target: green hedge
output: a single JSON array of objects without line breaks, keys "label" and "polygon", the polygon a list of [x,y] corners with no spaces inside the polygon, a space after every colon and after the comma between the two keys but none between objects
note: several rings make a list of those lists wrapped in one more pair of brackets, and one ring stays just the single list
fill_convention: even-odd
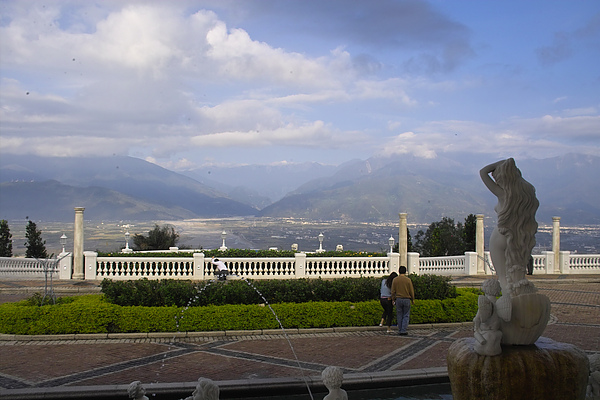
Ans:
[{"label": "green hedge", "polygon": [[[279,324],[268,306],[259,305],[233,305],[193,307],[188,308],[170,307],[119,306],[106,302],[102,295],[75,296],[75,300],[54,305],[33,306],[25,302],[0,304],[0,332],[6,334],[22,334],[27,335],[50,334],[143,332],[168,332],[273,329],[279,328]],[[363,302],[321,302],[272,304],[272,308],[285,328],[319,328],[349,326],[371,326],[379,323],[382,311],[379,301],[371,300]],[[411,310],[410,323],[466,322],[473,319],[477,311],[477,290],[459,289],[459,297],[442,300],[417,300]]]},{"label": "green hedge", "polygon": [[[294,303],[343,301],[360,302],[378,299],[382,278],[366,278],[344,278],[328,280],[318,279],[256,280],[232,280],[225,283],[211,281],[197,282],[171,279],[159,280],[140,279],[127,281],[104,279],[100,284],[108,302],[123,306],[175,306],[179,307],[236,304],[258,304],[268,302],[272,304],[279,303]],[[450,277],[412,274],[408,275],[414,284],[416,299],[443,299],[456,297],[456,288],[450,284]]]}]

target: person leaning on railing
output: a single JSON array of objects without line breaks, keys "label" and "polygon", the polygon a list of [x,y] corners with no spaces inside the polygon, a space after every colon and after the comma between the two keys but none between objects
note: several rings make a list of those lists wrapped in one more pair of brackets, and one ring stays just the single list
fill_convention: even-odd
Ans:
[{"label": "person leaning on railing", "polygon": [[229,272],[224,262],[219,260],[219,259],[213,257],[210,262],[214,266],[218,269],[217,273],[219,282],[220,281],[222,281],[226,280],[226,276],[230,273]]}]

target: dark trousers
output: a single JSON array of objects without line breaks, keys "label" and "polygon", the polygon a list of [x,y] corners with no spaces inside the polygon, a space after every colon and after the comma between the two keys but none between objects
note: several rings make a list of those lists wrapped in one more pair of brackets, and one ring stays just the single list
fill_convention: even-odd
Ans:
[{"label": "dark trousers", "polygon": [[388,327],[392,325],[394,310],[393,304],[391,299],[385,298],[380,298],[380,302],[383,309],[382,320],[386,320],[386,324]]},{"label": "dark trousers", "polygon": [[218,280],[226,280],[226,276],[228,275],[228,270],[218,270],[217,272]]}]

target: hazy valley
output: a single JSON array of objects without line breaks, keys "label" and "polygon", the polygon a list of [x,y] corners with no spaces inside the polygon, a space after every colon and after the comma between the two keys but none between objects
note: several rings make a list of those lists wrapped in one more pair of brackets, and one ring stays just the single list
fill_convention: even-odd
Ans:
[{"label": "hazy valley", "polygon": [[[254,249],[267,249],[273,247],[288,251],[295,242],[301,251],[311,252],[319,248],[318,234],[324,233],[323,246],[325,250],[335,250],[336,245],[341,244],[345,250],[362,251],[385,252],[389,250],[388,240],[391,235],[397,240],[398,236],[398,222],[382,223],[352,223],[337,221],[310,221],[304,220],[249,217],[245,218],[203,219],[172,221],[155,221],[159,224],[172,224],[180,235],[179,247],[190,249],[215,249],[222,245],[221,232],[226,231],[226,247],[231,248]],[[145,234],[154,227],[154,222],[137,222],[128,224],[113,222],[86,221],[84,225],[85,239],[85,250],[109,252],[118,251],[125,247],[125,232]],[[600,254],[600,224],[587,226],[561,226],[561,250],[589,254]],[[50,222],[40,221],[36,223],[42,231],[42,235],[49,253],[59,254],[62,250],[58,239],[64,233],[68,236],[66,251],[73,251],[73,222]],[[10,227],[13,238],[13,251],[15,255],[25,255],[25,220],[10,221]],[[537,245],[533,253],[551,250],[552,228],[551,224],[540,224],[536,237]],[[413,238],[419,229],[426,230],[426,225],[409,223],[409,230]],[[486,248],[493,227],[486,222],[485,230]]]}]

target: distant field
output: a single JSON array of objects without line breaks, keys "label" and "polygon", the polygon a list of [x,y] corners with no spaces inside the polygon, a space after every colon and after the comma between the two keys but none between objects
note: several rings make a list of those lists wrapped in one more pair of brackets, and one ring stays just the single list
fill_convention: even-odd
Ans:
[{"label": "distant field", "polygon": [[[397,242],[398,236],[398,222],[380,223],[346,223],[337,221],[323,222],[288,219],[256,218],[232,218],[230,219],[199,219],[179,221],[158,221],[159,226],[170,222],[181,235],[180,247],[213,249],[222,246],[221,231],[227,232],[226,246],[230,248],[267,249],[271,247],[288,250],[292,244],[297,243],[301,251],[313,251],[319,248],[318,234],[323,233],[324,237],[323,246],[324,250],[334,250],[337,244],[342,244],[345,250],[362,251],[389,251],[388,239],[392,235]],[[144,234],[154,227],[154,222],[108,222],[85,221],[84,244],[85,251],[118,251],[125,246],[124,232],[128,230],[132,236],[137,233]],[[594,225],[585,227],[561,227],[561,250],[573,251],[596,254],[600,252],[600,226]],[[34,221],[41,230],[49,253],[59,254],[62,250],[59,239],[64,232],[68,238],[66,250],[73,251],[73,223],[56,223],[40,221]],[[25,232],[26,220],[8,222],[13,236],[13,255],[24,255]],[[538,244],[534,252],[551,250],[552,226],[540,226],[536,239]],[[427,225],[409,225],[410,234],[413,238],[419,229],[426,229]],[[485,233],[487,250],[487,238],[492,231],[491,227],[486,226]]]}]

